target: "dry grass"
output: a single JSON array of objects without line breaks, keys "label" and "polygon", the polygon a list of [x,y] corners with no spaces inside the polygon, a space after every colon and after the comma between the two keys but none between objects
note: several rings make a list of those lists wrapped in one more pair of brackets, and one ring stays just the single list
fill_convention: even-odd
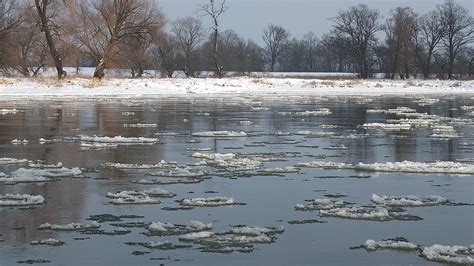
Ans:
[{"label": "dry grass", "polygon": [[422,87],[425,85],[422,82],[418,83],[417,83],[412,80],[408,80],[408,82],[407,80],[404,86],[404,88],[415,87]]},{"label": "dry grass", "polygon": [[383,88],[384,86],[380,83],[378,83],[374,86],[377,88]]},{"label": "dry grass", "polygon": [[353,87],[359,85],[363,84],[362,83],[362,80],[358,79],[353,79],[355,80],[351,80],[344,83],[346,84],[343,84],[347,87]]}]

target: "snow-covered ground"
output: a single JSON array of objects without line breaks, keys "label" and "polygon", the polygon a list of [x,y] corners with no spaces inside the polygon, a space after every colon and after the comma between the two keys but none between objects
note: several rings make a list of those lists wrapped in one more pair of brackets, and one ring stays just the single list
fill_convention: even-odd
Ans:
[{"label": "snow-covered ground", "polygon": [[219,79],[204,78],[194,79],[156,79],[152,78],[132,79],[106,78],[101,81],[83,78],[77,78],[58,81],[53,78],[30,79],[22,78],[0,78],[0,97],[5,98],[64,98],[81,96],[86,97],[135,97],[192,96],[201,96],[212,95],[222,97],[230,97],[237,95],[275,96],[280,95],[414,95],[419,94],[423,95],[444,94],[474,94],[474,81],[451,81],[429,80],[402,81],[398,80],[320,80],[285,78],[264,78],[239,77]]}]

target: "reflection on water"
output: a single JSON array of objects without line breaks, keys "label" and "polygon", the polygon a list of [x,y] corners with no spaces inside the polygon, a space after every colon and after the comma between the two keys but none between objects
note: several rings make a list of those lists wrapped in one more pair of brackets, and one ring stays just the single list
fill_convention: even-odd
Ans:
[{"label": "reflection on water", "polygon": [[[99,167],[106,162],[134,164],[156,164],[162,160],[175,161],[180,165],[198,162],[202,159],[191,157],[196,150],[205,153],[234,153],[251,159],[287,152],[280,160],[261,160],[265,168],[290,167],[302,162],[323,161],[358,163],[413,161],[470,161],[474,156],[474,119],[468,107],[474,105],[474,100],[464,97],[442,98],[437,101],[423,99],[376,97],[369,99],[354,97],[236,98],[235,99],[169,98],[158,100],[116,100],[16,102],[0,102],[0,108],[16,108],[18,113],[0,115],[0,157],[46,161],[50,164],[60,162],[66,167],[80,167],[85,178],[65,178],[52,182],[9,185],[0,183],[0,194],[15,193],[42,195],[47,199],[45,205],[32,208],[0,208],[0,265],[10,265],[24,259],[48,259],[55,265],[131,265],[163,263],[177,265],[185,264],[208,265],[278,265],[347,264],[357,260],[371,266],[388,262],[398,264],[422,264],[429,263],[415,253],[385,251],[369,253],[348,249],[368,240],[404,237],[423,246],[435,244],[470,244],[474,242],[474,219],[472,206],[441,206],[411,209],[409,213],[421,217],[421,221],[402,221],[378,222],[319,217],[318,212],[298,212],[294,210],[295,204],[332,194],[348,195],[343,199],[359,205],[369,204],[373,193],[384,195],[439,195],[456,202],[474,203],[472,176],[395,173],[356,173],[350,169],[336,170],[309,168],[269,175],[256,171],[237,174],[207,166],[205,170],[212,174],[198,184],[175,184],[162,187],[178,195],[174,198],[160,199],[161,205],[116,206],[107,203],[106,192],[150,189],[160,186],[135,184],[129,181],[150,178],[149,172],[137,169],[129,171]],[[216,232],[227,230],[232,225],[285,226],[285,232],[273,243],[259,246],[251,253],[218,254],[201,252],[197,247],[165,251],[125,245],[124,242],[171,241],[176,245],[177,237],[146,237],[143,228],[132,228],[130,234],[121,236],[83,235],[79,233],[40,231],[36,228],[43,223],[60,224],[85,221],[89,216],[104,213],[119,215],[141,215],[146,222],[159,221],[184,224],[192,220],[213,223]],[[458,136],[434,137],[434,124],[414,125],[408,130],[375,130],[361,126],[368,123],[399,123],[411,115],[379,111],[407,106],[443,128],[452,127]],[[95,136],[160,137],[160,143],[152,145],[120,145],[98,149],[86,149],[80,145],[79,135]],[[174,200],[211,196],[231,197],[247,205],[172,211],[166,211],[161,208],[180,206]],[[244,132],[248,137],[192,137],[193,132],[224,131]],[[66,242],[66,246],[56,247],[32,246],[28,242],[52,237]],[[0,172],[9,173],[25,165],[0,165]],[[322,108],[330,109],[329,115],[304,115],[304,111],[316,111]],[[327,223],[288,224],[288,221],[318,219]],[[13,139],[28,140],[26,145],[12,145]],[[152,251],[142,256],[131,255],[135,251]],[[104,222],[103,230],[117,229]],[[52,141],[44,144],[39,143],[40,138]],[[349,178],[360,174],[367,178]]]}]

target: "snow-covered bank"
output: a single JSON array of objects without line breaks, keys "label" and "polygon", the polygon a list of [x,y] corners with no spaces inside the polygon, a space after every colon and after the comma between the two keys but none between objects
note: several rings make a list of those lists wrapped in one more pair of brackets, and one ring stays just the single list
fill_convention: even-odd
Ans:
[{"label": "snow-covered bank", "polygon": [[248,94],[260,96],[271,95],[403,95],[430,94],[474,94],[474,81],[456,81],[424,80],[408,81],[376,80],[317,80],[305,79],[261,78],[237,77],[239,78],[209,79],[106,79],[101,81],[89,79],[78,78],[59,81],[52,79],[0,78],[0,97],[5,98],[27,98],[31,97],[40,98],[66,98],[75,96],[92,97],[146,97],[215,95],[221,97],[231,97],[237,94],[244,95]]}]

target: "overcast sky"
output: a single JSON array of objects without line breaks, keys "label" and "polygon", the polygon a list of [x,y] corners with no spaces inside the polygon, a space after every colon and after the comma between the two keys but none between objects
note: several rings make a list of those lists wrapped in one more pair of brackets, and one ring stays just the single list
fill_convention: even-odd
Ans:
[{"label": "overcast sky", "polygon": [[[312,31],[319,36],[330,31],[331,23],[328,18],[336,16],[340,9],[345,9],[350,6],[362,3],[381,11],[383,17],[387,17],[391,9],[400,6],[408,6],[413,8],[417,13],[425,13],[431,10],[438,4],[443,3],[443,0],[227,0],[228,9],[222,20],[222,29],[232,29],[240,35],[246,38],[251,38],[260,43],[263,28],[270,23],[280,25],[288,29],[294,37],[300,38],[307,32]],[[159,4],[163,9],[169,21],[172,21],[177,18],[193,15],[198,5],[208,2],[208,0],[157,0]],[[462,5],[470,11],[472,16],[474,13],[474,0],[457,0],[456,2]],[[206,25],[208,25],[208,20],[204,18]]]}]

